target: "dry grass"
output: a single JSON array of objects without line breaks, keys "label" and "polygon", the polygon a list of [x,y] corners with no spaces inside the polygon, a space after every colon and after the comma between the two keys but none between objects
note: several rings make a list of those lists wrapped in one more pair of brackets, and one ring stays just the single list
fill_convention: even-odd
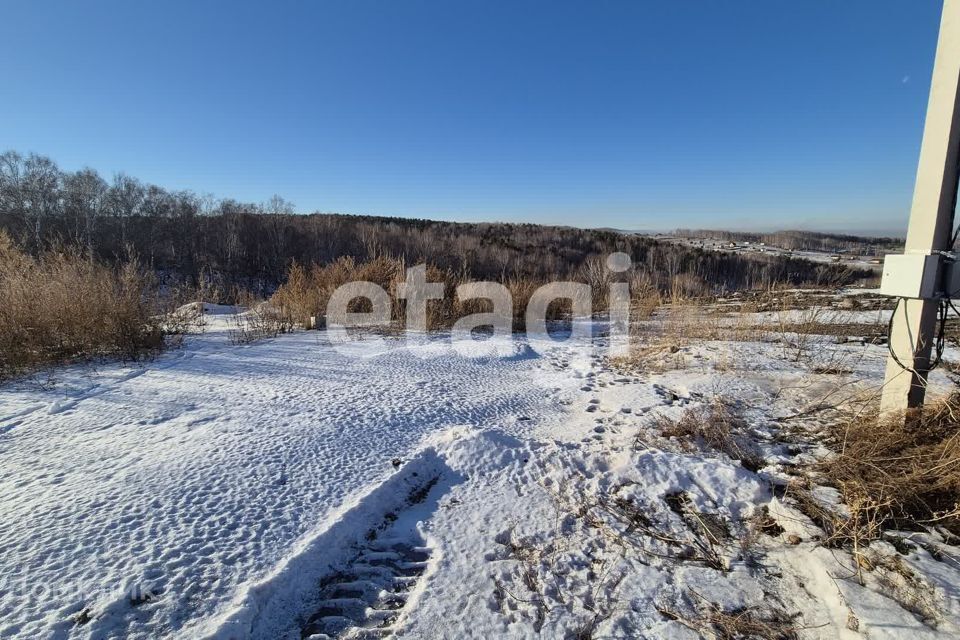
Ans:
[{"label": "dry grass", "polygon": [[162,307],[153,278],[144,272],[134,259],[117,268],[104,266],[74,251],[51,251],[34,258],[19,250],[6,235],[0,233],[0,373],[0,379],[13,377],[48,366],[87,358],[108,356],[136,359],[163,349],[164,334],[175,330],[161,315]]},{"label": "dry grass", "polygon": [[859,416],[833,428],[830,445],[836,453],[818,466],[828,482],[839,489],[847,505],[859,505],[882,525],[889,524],[902,529],[910,529],[919,526],[940,526],[955,534],[960,534],[960,391],[937,403],[928,405],[923,413],[879,419],[875,416]]},{"label": "dry grass", "polygon": [[[849,577],[855,577],[862,587],[871,582],[867,576],[872,576],[872,583],[886,595],[914,614],[926,625],[934,627],[941,618],[942,605],[935,590],[903,560],[899,553],[906,553],[910,545],[898,536],[885,533],[894,504],[892,500],[881,502],[868,496],[844,495],[846,514],[841,514],[819,502],[807,488],[794,488],[792,494],[800,510],[824,531],[825,535],[821,542],[824,546],[849,550],[853,569]],[[898,550],[897,554],[890,554],[869,545],[880,539],[893,543]]]},{"label": "dry grass", "polygon": [[765,640],[793,640],[799,637],[794,627],[792,617],[781,612],[775,611],[764,611],[757,609],[747,608],[730,611],[725,611],[716,604],[710,603],[705,618],[708,628],[714,632],[716,637],[725,640],[737,640],[745,638],[753,638]]},{"label": "dry grass", "polygon": [[796,615],[790,615],[778,608],[772,607],[762,609],[758,607],[749,607],[732,610],[725,610],[717,604],[710,601],[695,591],[689,590],[689,595],[694,604],[693,610],[689,612],[666,606],[658,606],[658,611],[667,618],[681,623],[705,637],[720,640],[740,640],[745,639],[768,640],[794,640],[799,637],[795,623]]},{"label": "dry grass", "polygon": [[734,539],[733,529],[738,527],[719,514],[701,511],[695,508],[689,496],[683,492],[669,493],[652,502],[630,495],[630,482],[617,485],[609,491],[595,492],[585,489],[577,479],[561,484],[556,491],[547,489],[556,502],[558,513],[571,516],[596,538],[604,540],[610,548],[624,549],[629,548],[651,562],[669,562],[699,564],[718,571],[729,571]]},{"label": "dry grass", "polygon": [[783,358],[796,363],[805,362],[813,366],[816,373],[832,375],[844,375],[850,373],[849,353],[839,350],[827,348],[829,344],[844,344],[850,336],[859,337],[862,341],[875,343],[886,337],[887,326],[878,314],[873,321],[859,322],[847,317],[838,309],[849,308],[851,299],[845,298],[832,305],[812,306],[800,310],[784,307],[777,312],[774,324],[776,338],[781,345]]},{"label": "dry grass", "polygon": [[942,619],[943,604],[937,595],[936,590],[919,575],[898,555],[871,552],[863,557],[861,564],[866,564],[875,576],[879,587],[903,607],[918,617],[924,624],[933,627]]},{"label": "dry grass", "polygon": [[[516,538],[511,530],[498,535],[495,541],[503,547],[502,554],[497,560],[509,562],[512,568],[498,576],[494,575],[494,600],[504,615],[513,609],[523,611],[531,618],[533,631],[540,633],[549,615],[555,612],[573,622],[564,637],[588,640],[593,637],[599,625],[610,617],[618,605],[617,594],[620,583],[626,575],[622,572],[612,571],[609,562],[575,549],[573,541],[558,530],[545,537],[527,538]],[[591,580],[587,585],[569,583],[562,567],[571,554],[582,554],[582,561],[592,563]]]},{"label": "dry grass", "polygon": [[663,373],[670,370],[682,370],[688,365],[680,343],[672,340],[653,340],[647,339],[644,344],[633,346],[630,350],[629,355],[611,359],[611,365],[622,371],[653,373]]},{"label": "dry grass", "polygon": [[[326,265],[314,265],[308,268],[295,263],[289,269],[286,280],[270,299],[270,303],[295,324],[309,328],[313,317],[322,325],[330,297],[337,288],[349,282],[370,282],[384,289],[391,297],[391,322],[394,327],[403,327],[406,319],[406,301],[398,296],[398,288],[406,279],[407,263],[402,259],[385,256],[379,256],[363,263],[351,257],[344,257]],[[449,328],[459,319],[471,314],[493,311],[490,302],[482,299],[462,300],[455,295],[457,286],[473,281],[467,272],[441,268],[426,264],[426,282],[444,284],[444,298],[429,301],[427,307],[427,329]],[[514,329],[523,330],[525,323],[525,312],[531,297],[538,288],[549,282],[545,279],[505,275],[499,280],[511,294],[513,304],[512,321]],[[659,298],[641,278],[635,278],[638,282],[631,305],[631,312],[635,318],[648,318],[659,303]],[[610,273],[587,275],[592,288],[593,311],[606,309]],[[559,320],[569,318],[571,307],[569,301],[557,301],[548,307],[547,320]],[[358,299],[350,303],[350,312],[366,311],[368,302]]]},{"label": "dry grass", "polygon": [[[850,335],[872,337],[880,325],[868,324],[838,324],[837,313],[822,307],[812,307],[791,316],[792,320],[787,322],[785,313],[766,319],[753,316],[758,310],[754,303],[744,303],[736,308],[719,304],[712,298],[683,298],[664,304],[659,296],[635,297],[635,307],[632,316],[632,328],[638,343],[629,356],[617,359],[614,364],[627,369],[658,372],[685,368],[687,363],[683,355],[675,355],[686,347],[708,341],[741,342],[779,342],[785,358],[795,362],[808,361],[824,373],[843,374],[850,368],[849,363],[832,361],[838,358],[849,359],[849,353],[821,348],[825,344]],[[735,364],[725,360],[717,363],[717,370],[728,371],[735,368]]]},{"label": "dry grass", "polygon": [[732,459],[739,460],[745,468],[756,471],[763,467],[765,463],[750,435],[750,429],[744,420],[732,406],[718,398],[708,404],[691,407],[675,420],[660,416],[655,421],[653,426],[658,429],[663,437],[676,439],[682,446],[697,449],[710,449],[722,452]]}]

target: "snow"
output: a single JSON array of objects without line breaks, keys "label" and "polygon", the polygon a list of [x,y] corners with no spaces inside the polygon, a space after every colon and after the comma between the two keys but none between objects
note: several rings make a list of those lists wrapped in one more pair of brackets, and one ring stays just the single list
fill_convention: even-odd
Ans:
[{"label": "snow", "polygon": [[[555,414],[541,389],[525,384],[523,360],[470,358],[429,353],[430,342],[408,351],[401,344],[377,357],[354,358],[332,349],[317,332],[303,332],[248,346],[231,346],[224,335],[230,323],[213,316],[208,331],[182,348],[141,367],[109,366],[98,372],[79,367],[64,373],[53,391],[20,386],[0,391],[0,469],[2,574],[9,585],[0,604],[0,636],[34,637],[71,630],[71,617],[87,608],[100,615],[70,633],[83,637],[156,637],[157,628],[176,635],[222,610],[242,587],[269,574],[296,543],[336,515],[353,497],[379,484],[392,473],[391,459],[412,454],[423,435],[463,423],[520,428],[518,414]],[[130,607],[127,591],[134,587],[158,592],[158,600]],[[22,593],[21,585],[43,585],[43,594]]]},{"label": "snow", "polygon": [[[771,491],[783,479],[771,468],[755,473],[725,455],[659,439],[650,425],[655,416],[675,417],[720,395],[740,404],[754,429],[765,434],[771,421],[803,411],[829,394],[858,392],[880,383],[885,347],[824,342],[817,350],[851,371],[845,377],[818,375],[766,343],[705,341],[684,345],[677,355],[685,366],[638,372],[614,369],[605,357],[602,323],[592,337],[537,352],[519,339],[451,346],[445,334],[376,338],[332,346],[323,331],[298,332],[244,346],[229,344],[230,309],[208,308],[206,332],[143,366],[74,367],[58,372],[53,387],[28,381],[0,389],[0,637],[269,639],[332,635],[353,625],[391,630],[401,637],[564,637],[590,626],[598,637],[698,637],[684,621],[666,613],[691,614],[706,601],[731,609],[772,606],[799,613],[808,637],[859,637],[849,629],[851,615],[870,637],[949,636],[958,632],[960,567],[930,558],[931,539],[902,559],[923,574],[942,619],[928,626],[873,583],[855,583],[846,553],[816,545],[816,527]],[[749,519],[765,508],[785,527],[781,536],[756,542],[759,566],[738,545]],[[608,506],[634,505],[653,522],[658,537],[640,536]],[[725,523],[731,540],[702,551],[703,533],[690,518]],[[398,603],[394,609],[366,606],[355,593],[370,601]],[[931,385],[943,390],[948,379],[937,371]],[[682,559],[689,550],[717,557]],[[323,614],[338,607],[352,619]],[[783,543],[791,533],[803,542]],[[768,460],[780,450],[769,444]]]}]

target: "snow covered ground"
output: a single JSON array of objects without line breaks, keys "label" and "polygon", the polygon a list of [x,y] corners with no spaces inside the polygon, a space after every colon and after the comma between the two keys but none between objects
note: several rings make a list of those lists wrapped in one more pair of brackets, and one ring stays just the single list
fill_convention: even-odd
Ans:
[{"label": "snow covered ground", "polygon": [[[960,631],[960,566],[945,546],[939,562],[921,545],[900,559],[924,575],[923,602],[912,607],[875,584],[858,585],[846,553],[817,546],[814,527],[775,491],[779,472],[773,467],[754,472],[714,451],[688,451],[656,437],[650,423],[657,416],[675,417],[720,396],[739,405],[758,434],[769,433],[771,421],[800,412],[825,397],[880,385],[883,346],[824,344],[849,371],[843,381],[787,359],[771,344],[707,342],[684,346],[659,373],[622,370],[607,362],[603,335],[538,353],[519,339],[498,345],[502,358],[456,353],[442,335],[364,340],[347,350],[332,348],[323,332],[299,332],[245,346],[230,344],[228,316],[214,313],[206,332],[145,366],[77,367],[59,372],[53,386],[29,382],[0,388],[0,638],[288,638],[395,634],[400,637],[698,637],[694,617],[710,607],[784,612],[806,637],[950,637]],[[781,529],[744,545],[749,522],[766,508]],[[784,446],[770,441],[763,452],[768,461],[788,457]],[[935,389],[949,384],[938,372]]]}]

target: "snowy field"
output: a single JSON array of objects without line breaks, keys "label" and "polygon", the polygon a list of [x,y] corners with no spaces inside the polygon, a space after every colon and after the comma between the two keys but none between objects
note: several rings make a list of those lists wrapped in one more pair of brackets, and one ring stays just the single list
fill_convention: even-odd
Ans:
[{"label": "snowy field", "polygon": [[[805,638],[955,637],[960,631],[960,565],[945,544],[934,561],[935,539],[899,557],[924,577],[924,605],[909,606],[878,582],[859,585],[846,552],[817,546],[815,526],[782,498],[780,461],[803,455],[769,437],[777,420],[805,411],[820,400],[880,386],[886,347],[867,344],[824,344],[847,371],[843,380],[782,357],[779,346],[755,342],[707,342],[685,345],[657,372],[618,369],[605,356],[602,324],[591,339],[538,353],[518,338],[498,345],[501,357],[453,352],[443,334],[410,340],[369,338],[346,350],[333,348],[322,331],[298,332],[242,347],[229,343],[227,315],[212,314],[206,332],[143,366],[108,365],[60,370],[52,381],[34,379],[0,389],[0,638],[279,638],[372,637],[449,638],[540,637],[700,638],[689,616],[706,606],[786,612]],[[770,465],[753,471],[717,452],[684,450],[651,434],[655,416],[676,417],[719,396],[741,406]],[[743,523],[766,510],[778,522],[777,530],[743,547]],[[936,391],[951,383],[939,371],[932,380]],[[930,609],[938,614],[933,622],[917,612]]]}]

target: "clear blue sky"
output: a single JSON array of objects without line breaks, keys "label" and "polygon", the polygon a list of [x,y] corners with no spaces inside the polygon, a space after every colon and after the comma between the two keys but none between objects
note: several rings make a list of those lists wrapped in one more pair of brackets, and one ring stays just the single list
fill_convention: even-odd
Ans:
[{"label": "clear blue sky", "polygon": [[183,2],[61,2],[4,0],[0,25],[0,148],[48,154],[67,170],[90,165],[106,177],[120,171],[168,187],[261,202],[278,192],[299,209],[467,220],[506,220],[642,229],[700,226],[736,228],[811,228],[900,233],[909,208],[940,13],[938,0],[807,0],[504,2],[477,1]]}]

